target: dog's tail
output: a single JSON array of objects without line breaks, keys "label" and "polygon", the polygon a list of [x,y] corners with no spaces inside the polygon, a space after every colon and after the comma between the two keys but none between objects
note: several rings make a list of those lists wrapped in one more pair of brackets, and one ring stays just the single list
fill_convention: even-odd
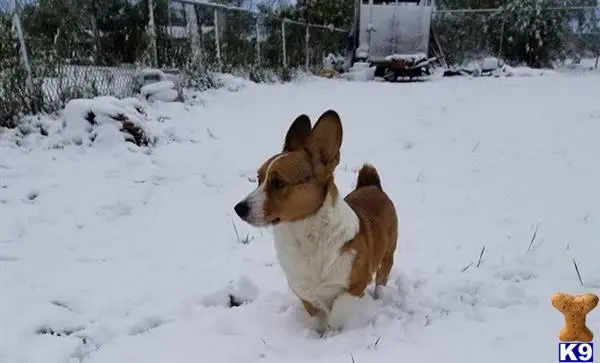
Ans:
[{"label": "dog's tail", "polygon": [[358,189],[362,187],[371,186],[375,186],[379,189],[382,190],[381,182],[377,170],[372,165],[368,164],[364,164],[360,170],[359,170],[356,187],[355,189]]}]

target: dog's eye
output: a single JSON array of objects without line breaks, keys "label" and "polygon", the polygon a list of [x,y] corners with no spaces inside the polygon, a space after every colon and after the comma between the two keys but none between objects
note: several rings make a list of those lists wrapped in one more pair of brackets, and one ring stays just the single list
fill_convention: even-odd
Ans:
[{"label": "dog's eye", "polygon": [[277,189],[281,189],[286,186],[286,184],[283,180],[279,179],[273,179],[272,183],[273,187]]}]

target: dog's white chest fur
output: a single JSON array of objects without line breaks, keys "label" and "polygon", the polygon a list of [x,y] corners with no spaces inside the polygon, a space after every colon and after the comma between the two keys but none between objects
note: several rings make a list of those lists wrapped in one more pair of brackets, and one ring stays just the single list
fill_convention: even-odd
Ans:
[{"label": "dog's white chest fur", "polygon": [[277,256],[291,288],[300,298],[307,301],[326,312],[330,312],[335,299],[347,288],[354,258],[354,251],[342,253],[341,249],[345,243],[355,237],[359,230],[359,219],[347,203],[341,198],[334,200],[328,195],[323,205],[315,215],[300,221],[280,223],[274,227],[274,239]]}]

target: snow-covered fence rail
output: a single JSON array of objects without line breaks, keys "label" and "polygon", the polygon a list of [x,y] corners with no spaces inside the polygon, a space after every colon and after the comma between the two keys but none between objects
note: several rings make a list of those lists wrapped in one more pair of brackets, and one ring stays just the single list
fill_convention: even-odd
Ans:
[{"label": "snow-covered fence rail", "polygon": [[499,57],[511,63],[526,63],[531,66],[549,66],[554,63],[563,61],[568,58],[576,60],[583,57],[597,57],[600,53],[600,8],[595,0],[440,0],[433,13],[432,26],[434,36],[442,49],[448,63],[459,64],[487,56]]}]

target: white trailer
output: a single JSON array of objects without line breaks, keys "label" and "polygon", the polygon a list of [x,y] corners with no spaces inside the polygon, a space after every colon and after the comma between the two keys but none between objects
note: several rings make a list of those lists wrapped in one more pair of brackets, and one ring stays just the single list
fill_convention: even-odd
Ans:
[{"label": "white trailer", "polygon": [[376,66],[375,75],[384,78],[389,81],[394,81],[399,77],[418,77],[430,75],[432,63],[437,58],[428,56],[433,6],[431,0],[357,0],[355,4],[355,25],[351,40],[352,62],[367,62],[372,66]]}]

